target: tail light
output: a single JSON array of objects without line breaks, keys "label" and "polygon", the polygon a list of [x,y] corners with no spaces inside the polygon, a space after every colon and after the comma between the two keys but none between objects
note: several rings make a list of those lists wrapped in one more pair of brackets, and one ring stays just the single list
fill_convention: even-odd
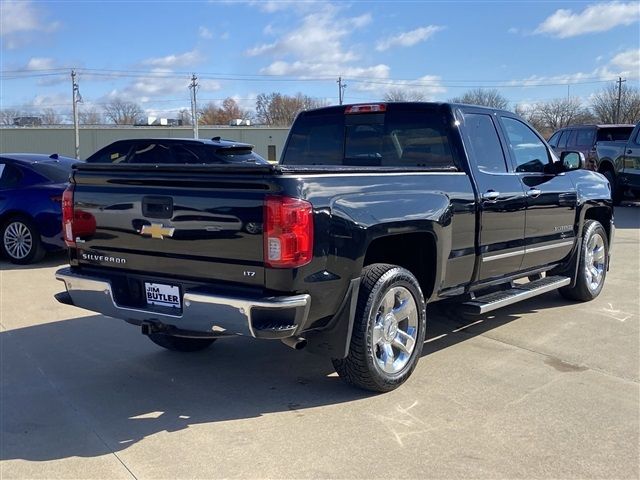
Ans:
[{"label": "tail light", "polygon": [[75,247],[75,239],[73,229],[74,208],[73,199],[73,185],[69,185],[64,191],[62,197],[62,224],[65,243],[70,247]]},{"label": "tail light", "polygon": [[264,212],[264,254],[265,264],[270,267],[281,268],[299,267],[310,262],[313,255],[313,220],[312,205],[304,200],[280,196],[266,196]]},{"label": "tail light", "polygon": [[95,218],[91,213],[80,210],[74,208],[74,198],[73,185],[69,185],[62,194],[62,223],[65,243],[70,247],[76,247],[76,238],[81,237],[89,236],[94,234],[96,230],[96,222]]},{"label": "tail light", "polygon": [[345,114],[350,114],[373,113],[381,113],[386,112],[386,104],[358,104],[356,105],[347,106],[345,110]]}]

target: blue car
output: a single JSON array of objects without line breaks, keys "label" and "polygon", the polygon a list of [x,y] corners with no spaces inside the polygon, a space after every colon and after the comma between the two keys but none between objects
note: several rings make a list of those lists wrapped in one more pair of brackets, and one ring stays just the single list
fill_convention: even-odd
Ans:
[{"label": "blue car", "polygon": [[67,185],[72,166],[79,160],[56,155],[32,154],[0,154],[0,251],[10,262],[18,264],[27,264],[41,260],[47,251],[59,250],[65,247],[62,233],[61,216],[61,200],[63,192]]}]

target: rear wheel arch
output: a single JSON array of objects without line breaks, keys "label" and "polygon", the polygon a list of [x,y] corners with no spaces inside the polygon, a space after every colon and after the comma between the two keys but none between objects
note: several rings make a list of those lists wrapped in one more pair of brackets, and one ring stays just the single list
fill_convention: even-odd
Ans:
[{"label": "rear wheel arch", "polygon": [[601,160],[599,165],[598,166],[598,173],[604,174],[604,172],[608,171],[613,172],[614,178],[616,174],[614,165],[608,160]]},{"label": "rear wheel arch", "polygon": [[[582,226],[583,230],[586,223],[590,220],[596,220],[602,225],[607,235],[607,239],[610,244],[611,240],[611,221],[613,217],[613,213],[611,208],[606,206],[591,206],[585,210],[582,222]],[[580,237],[584,236],[584,231],[582,231]]]},{"label": "rear wheel arch", "polygon": [[431,298],[437,284],[437,278],[440,274],[438,266],[438,252],[435,234],[431,232],[411,232],[413,233],[387,235],[379,236],[371,240],[367,247],[364,257],[362,268],[379,263],[397,265],[409,271],[415,276],[419,283],[425,299]]}]

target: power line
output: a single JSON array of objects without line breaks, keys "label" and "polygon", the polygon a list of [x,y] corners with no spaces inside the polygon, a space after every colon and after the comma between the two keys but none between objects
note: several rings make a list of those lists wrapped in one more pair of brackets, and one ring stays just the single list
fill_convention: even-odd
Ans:
[{"label": "power line", "polygon": [[[410,79],[373,79],[363,76],[350,76],[343,79],[358,83],[377,85],[397,85],[401,83],[408,86],[436,86],[454,88],[492,87],[499,88],[515,88],[553,86],[581,85],[605,83],[617,80],[615,79],[603,79],[599,76],[587,77],[582,77],[580,81],[538,80],[517,80],[509,82],[503,80],[457,79],[438,80],[429,81]],[[224,81],[289,82],[311,82],[336,81],[334,76],[293,76],[269,74],[237,74],[214,72],[202,72],[197,75],[202,79],[211,79]],[[138,70],[95,69],[90,68],[77,68],[77,73],[85,73],[90,77],[125,78],[184,78],[188,73],[177,71]],[[0,77],[6,80],[65,75],[68,69],[46,69],[34,70],[10,70],[0,71]]]}]

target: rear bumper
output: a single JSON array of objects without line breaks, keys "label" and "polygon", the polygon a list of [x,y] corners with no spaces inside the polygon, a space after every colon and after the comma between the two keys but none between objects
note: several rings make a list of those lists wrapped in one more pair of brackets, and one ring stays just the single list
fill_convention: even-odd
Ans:
[{"label": "rear bumper", "polygon": [[169,333],[184,334],[190,332],[219,336],[238,334],[268,339],[280,339],[297,335],[306,325],[311,300],[308,294],[288,296],[253,298],[225,296],[186,290],[183,295],[183,304],[182,313],[172,314],[121,306],[116,303],[111,284],[108,279],[75,273],[69,267],[56,271],[56,278],[65,283],[67,292],[56,295],[58,301],[116,318],[138,325],[145,325],[147,331],[165,331]]}]

